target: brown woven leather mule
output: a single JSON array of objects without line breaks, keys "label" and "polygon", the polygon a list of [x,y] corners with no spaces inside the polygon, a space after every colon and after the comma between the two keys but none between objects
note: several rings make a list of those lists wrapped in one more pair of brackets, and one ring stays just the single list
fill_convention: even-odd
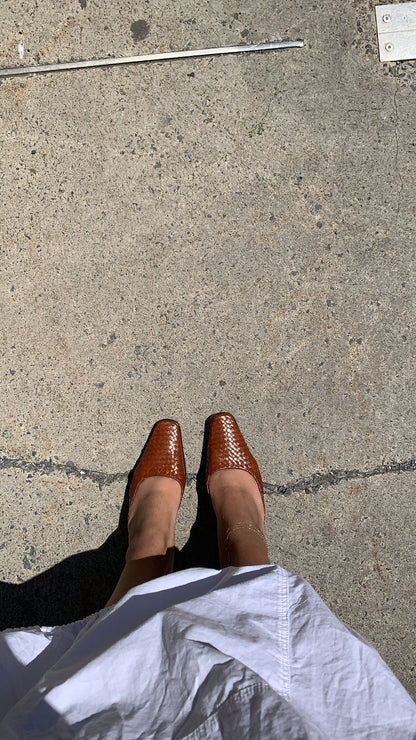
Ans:
[{"label": "brown woven leather mule", "polygon": [[258,486],[264,509],[264,497],[262,480],[257,462],[251,453],[238,426],[236,421],[231,414],[222,412],[214,415],[211,419],[208,442],[206,474],[206,485],[209,493],[209,478],[215,471],[226,469],[238,469],[246,471],[252,475]]},{"label": "brown woven leather mule", "polygon": [[177,481],[181,488],[181,500],[184,492],[186,480],[186,473],[180,426],[176,421],[165,419],[156,423],[133,474],[129,495],[129,505],[131,506],[141,482],[146,478],[154,476],[161,476],[171,478]]}]

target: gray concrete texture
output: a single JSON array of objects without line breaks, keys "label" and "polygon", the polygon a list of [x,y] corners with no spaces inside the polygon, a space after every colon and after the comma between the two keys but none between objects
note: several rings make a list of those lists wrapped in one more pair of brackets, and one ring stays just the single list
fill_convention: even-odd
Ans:
[{"label": "gray concrete texture", "polygon": [[[416,691],[412,637],[414,613],[415,374],[413,364],[415,321],[415,224],[414,205],[416,68],[413,62],[388,65],[378,62],[373,2],[366,0],[303,2],[298,0],[161,4],[156,0],[118,2],[17,0],[1,5],[1,66],[258,42],[279,38],[305,38],[305,49],[6,79],[1,85],[1,332],[3,425],[1,464],[3,626],[82,616],[95,603],[83,598],[95,579],[120,567],[125,538],[119,519],[128,476],[156,419],[174,417],[182,424],[189,480],[178,522],[178,549],[184,551],[196,512],[195,476],[199,467],[205,418],[219,409],[234,413],[258,461],[266,484],[267,528],[272,558],[308,579],[339,617],[368,637],[411,693]],[[19,61],[18,44],[24,44],[24,58]]]}]

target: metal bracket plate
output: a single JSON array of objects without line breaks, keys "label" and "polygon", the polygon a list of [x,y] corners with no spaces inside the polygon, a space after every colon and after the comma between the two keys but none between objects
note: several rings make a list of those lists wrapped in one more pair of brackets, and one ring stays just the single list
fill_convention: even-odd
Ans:
[{"label": "metal bracket plate", "polygon": [[376,18],[379,47],[379,55],[382,62],[416,59],[416,2],[402,3],[376,6]]}]

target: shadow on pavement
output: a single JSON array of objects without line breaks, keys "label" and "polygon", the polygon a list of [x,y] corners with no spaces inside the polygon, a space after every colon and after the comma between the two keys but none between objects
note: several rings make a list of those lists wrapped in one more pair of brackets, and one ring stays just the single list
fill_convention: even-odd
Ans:
[{"label": "shadow on pavement", "polygon": [[[117,528],[99,548],[71,556],[44,572],[21,584],[0,583],[0,630],[19,627],[29,627],[33,625],[50,626],[74,622],[100,610],[109,598],[123,569],[127,543],[128,492],[133,471],[130,472]],[[216,519],[205,484],[205,471],[207,440],[209,423],[207,419],[200,469],[197,476],[198,509],[196,518],[187,543],[181,551],[175,550],[174,571],[192,567],[219,568],[216,535]]]}]

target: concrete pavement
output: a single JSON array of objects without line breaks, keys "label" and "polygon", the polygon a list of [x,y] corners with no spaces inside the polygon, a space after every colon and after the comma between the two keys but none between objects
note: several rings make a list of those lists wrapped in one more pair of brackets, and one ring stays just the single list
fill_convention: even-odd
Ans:
[{"label": "concrete pavement", "polygon": [[[0,85],[1,129],[1,331],[3,427],[0,462],[2,530],[0,537],[3,627],[43,620],[67,621],[98,607],[106,592],[106,567],[116,578],[125,541],[119,518],[129,474],[155,420],[166,416],[181,421],[190,480],[178,522],[178,549],[184,548],[196,514],[195,476],[199,467],[205,417],[219,409],[233,412],[257,458],[265,481],[270,549],[275,561],[307,578],[338,615],[373,643],[409,690],[416,694],[414,663],[414,611],[415,373],[413,365],[415,327],[414,104],[416,85],[415,62],[387,65],[378,62],[373,3],[365,0],[301,2],[195,3],[124,2],[111,6],[90,0],[29,3],[19,0],[2,8],[2,66],[257,42],[280,38],[305,38],[305,49],[8,79]],[[91,594],[91,567],[100,587]]]}]

